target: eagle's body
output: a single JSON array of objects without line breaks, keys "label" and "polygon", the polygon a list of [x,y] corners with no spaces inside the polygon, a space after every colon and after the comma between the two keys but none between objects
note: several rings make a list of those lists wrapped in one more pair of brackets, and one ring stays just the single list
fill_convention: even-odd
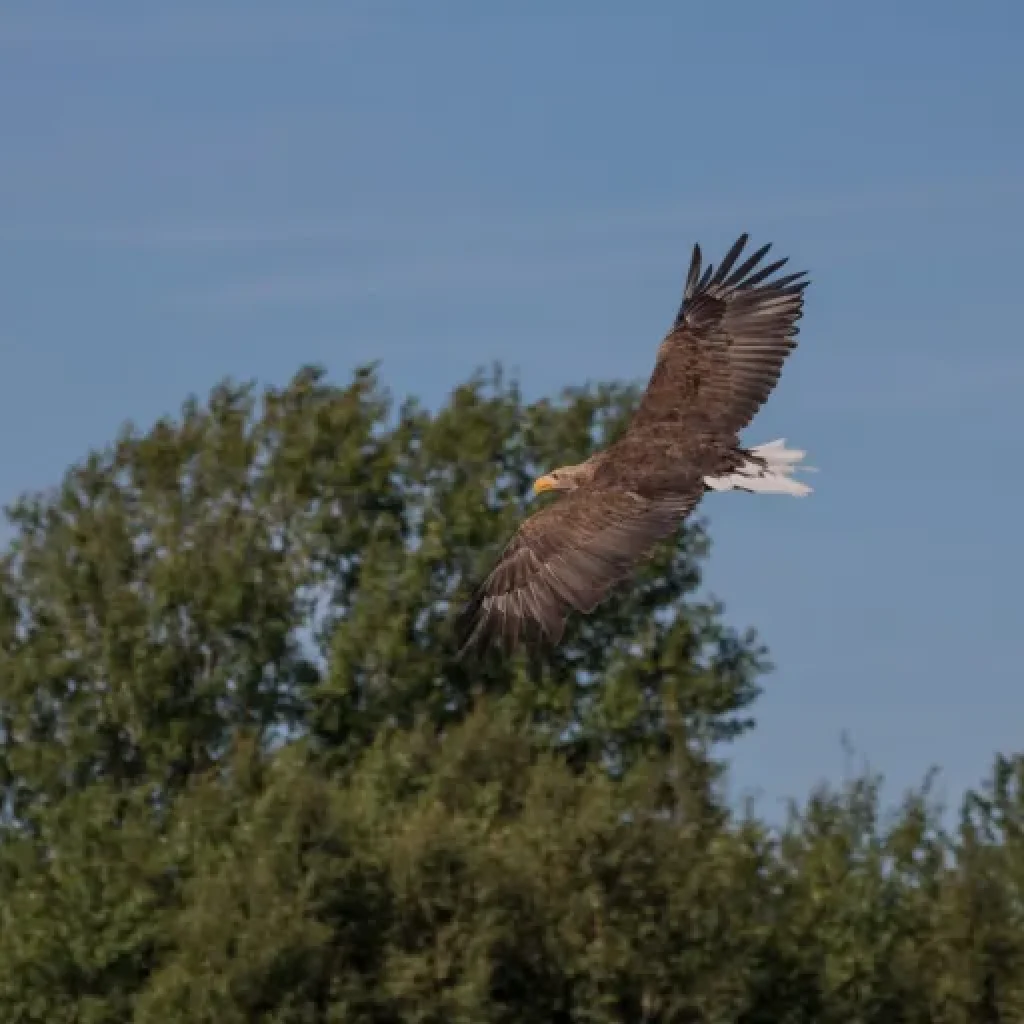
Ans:
[{"label": "eagle's body", "polygon": [[769,245],[736,266],[748,236],[742,235],[716,270],[710,265],[702,274],[700,248],[695,246],[679,313],[658,351],[655,367],[638,408],[622,438],[580,465],[558,468],[535,482],[534,491],[559,490],[565,495],[526,520],[508,543],[497,564],[463,610],[458,624],[463,650],[496,637],[510,647],[525,633],[559,641],[569,611],[590,612],[657,542],[670,535],[709,489],[804,495],[811,490],[792,475],[804,453],[790,450],[780,441],[750,449],[740,447],[739,432],[750,422],[777,382],[785,358],[795,346],[807,280],[802,273],[772,279],[786,260],[760,266]]}]

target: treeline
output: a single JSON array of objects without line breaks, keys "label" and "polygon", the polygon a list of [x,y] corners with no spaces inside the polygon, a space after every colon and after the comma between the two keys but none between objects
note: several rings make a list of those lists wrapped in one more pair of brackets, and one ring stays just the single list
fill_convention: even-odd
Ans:
[{"label": "treeline", "polygon": [[530,404],[498,373],[465,384],[433,415],[412,401],[394,409],[370,368],[340,388],[308,369],[279,391],[226,386],[144,433],[130,430],[71,469],[54,493],[25,497],[9,510],[14,535],[0,564],[0,1022],[367,1022],[523,1022],[742,1022],[746,1024],[957,1024],[1024,1021],[1024,758],[997,758],[990,779],[966,798],[955,827],[946,829],[925,785],[897,808],[883,809],[872,777],[810,795],[779,829],[730,808],[721,791],[729,743],[748,729],[767,655],[755,636],[730,630],[719,608],[696,598],[708,537],[691,523],[595,615],[572,621],[562,648],[541,657],[455,662],[451,613],[517,522],[538,469],[579,459],[621,427],[635,393],[609,385]]}]

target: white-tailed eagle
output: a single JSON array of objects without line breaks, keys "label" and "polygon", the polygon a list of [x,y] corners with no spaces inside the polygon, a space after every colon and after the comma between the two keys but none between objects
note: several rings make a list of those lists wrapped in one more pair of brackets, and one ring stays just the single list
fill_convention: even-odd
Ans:
[{"label": "white-tailed eagle", "polygon": [[785,358],[795,348],[807,280],[805,272],[776,276],[787,260],[762,263],[771,246],[765,245],[737,265],[747,241],[746,233],[736,241],[718,267],[703,268],[700,248],[695,244],[679,313],[659,348],[653,373],[636,411],[620,439],[580,464],[556,468],[534,482],[534,492],[559,491],[565,494],[524,521],[459,616],[456,628],[462,652],[495,639],[510,649],[522,637],[544,637],[557,644],[570,611],[590,613],[631,570],[694,509],[708,490],[736,490],[804,496],[811,488],[793,477],[805,452],[788,449],[782,440],[746,449],[739,444],[739,432],[749,424],[778,381]]}]

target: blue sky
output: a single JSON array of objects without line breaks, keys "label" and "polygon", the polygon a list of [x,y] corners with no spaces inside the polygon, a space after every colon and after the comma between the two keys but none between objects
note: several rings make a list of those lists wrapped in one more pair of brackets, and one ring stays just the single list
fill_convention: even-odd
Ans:
[{"label": "blue sky", "polygon": [[693,241],[715,257],[744,229],[813,274],[800,347],[747,440],[787,437],[820,466],[809,501],[717,494],[704,504],[716,542],[707,580],[736,626],[756,625],[777,662],[758,709],[760,727],[735,750],[735,787],[762,791],[766,808],[844,770],[841,735],[889,779],[893,796],[938,763],[950,797],[983,777],[995,752],[1024,748],[1024,679],[1016,643],[1022,623],[1022,348],[1019,281],[1024,213],[1023,6],[994,0],[977,16],[963,2],[719,4],[577,2],[295,3],[33,3],[0,7],[0,500],[57,482],[64,468],[131,418],[143,425],[226,375],[282,384],[302,362],[321,361],[341,380],[356,363],[379,357],[388,384],[436,403],[479,365],[502,359],[534,396],[583,379],[644,379],[676,303]]}]

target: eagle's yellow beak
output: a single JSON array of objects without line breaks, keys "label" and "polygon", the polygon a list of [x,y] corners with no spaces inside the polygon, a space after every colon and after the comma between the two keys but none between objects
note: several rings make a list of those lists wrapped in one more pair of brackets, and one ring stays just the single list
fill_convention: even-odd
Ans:
[{"label": "eagle's yellow beak", "polygon": [[546,475],[537,479],[533,485],[533,490],[534,494],[540,494],[547,491],[555,490],[557,487],[555,480],[551,475]]}]

